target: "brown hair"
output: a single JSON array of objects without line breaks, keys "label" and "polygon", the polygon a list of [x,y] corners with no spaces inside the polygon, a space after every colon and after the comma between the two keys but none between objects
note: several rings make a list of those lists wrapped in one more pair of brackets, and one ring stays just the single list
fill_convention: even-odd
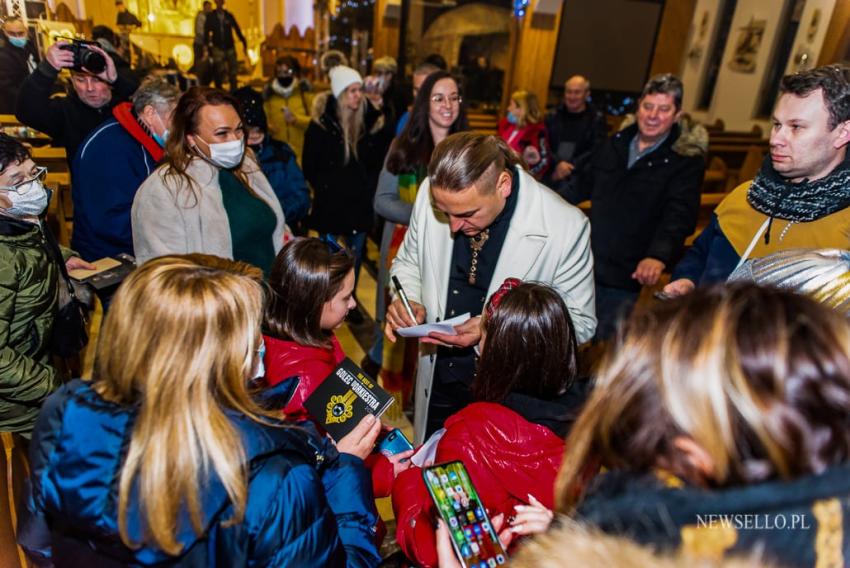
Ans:
[{"label": "brown hair", "polygon": [[790,94],[800,97],[804,97],[821,88],[824,102],[829,114],[829,120],[828,125],[831,130],[841,123],[850,120],[850,68],[837,64],[832,64],[784,76],[780,83],[780,94]]},{"label": "brown hair", "polygon": [[489,192],[496,191],[495,183],[501,171],[512,168],[520,163],[519,159],[503,140],[497,136],[481,134],[469,131],[450,135],[434,148],[428,170],[431,186],[445,191],[458,192],[475,185],[479,191]]},{"label": "brown hair", "polygon": [[[188,166],[191,161],[199,156],[198,152],[189,146],[186,136],[188,134],[197,135],[201,109],[207,106],[230,105],[238,114],[240,106],[237,99],[230,94],[218,89],[200,86],[194,86],[187,90],[179,99],[173,115],[171,131],[166,143],[166,157],[164,163],[164,179],[171,177],[178,181],[178,188],[180,177],[186,182],[189,189],[194,193],[197,184],[186,172]],[[251,192],[244,162],[234,173],[246,188]]]},{"label": "brown hair", "polygon": [[578,371],[577,360],[577,344],[573,325],[567,307],[558,293],[549,286],[532,283],[522,283],[505,294],[491,316],[484,318],[483,325],[486,337],[473,386],[474,398],[484,401],[501,402],[513,391],[544,400],[554,399],[565,391],[574,381]]},{"label": "brown hair", "polygon": [[303,345],[329,348],[331,343],[327,333],[322,330],[320,324],[323,305],[339,292],[345,278],[354,266],[354,261],[350,254],[338,246],[315,238],[298,238],[285,245],[274,261],[269,280],[270,296],[265,312],[264,326],[267,332],[282,339],[289,339]]},{"label": "brown hair", "polygon": [[[596,386],[568,438],[564,462],[556,485],[558,509],[567,513],[574,506],[585,467],[597,457],[605,468],[647,472],[659,467],[691,483],[720,487],[749,484],[774,479],[790,480],[850,459],[850,328],[841,316],[802,295],[743,284],[698,290],[684,297],[633,315],[617,339],[598,376]],[[705,476],[673,442],[682,436],[691,439],[706,452],[712,463],[712,474]]]}]

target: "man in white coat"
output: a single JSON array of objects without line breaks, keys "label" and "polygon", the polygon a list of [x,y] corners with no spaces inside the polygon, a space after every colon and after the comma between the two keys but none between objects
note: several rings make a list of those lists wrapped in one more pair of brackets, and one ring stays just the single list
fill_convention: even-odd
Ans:
[{"label": "man in white coat", "polygon": [[394,342],[396,329],[426,322],[432,323],[468,312],[474,317],[455,328],[457,335],[432,334],[420,340],[419,361],[415,391],[415,433],[418,444],[442,426],[444,420],[472,401],[471,388],[475,363],[474,347],[480,340],[480,315],[488,297],[509,277],[549,284],[560,293],[570,311],[579,343],[589,340],[595,332],[594,287],[589,222],[586,216],[521,169],[516,156],[500,138],[462,131],[447,138],[434,149],[427,177],[418,191],[408,231],[391,268],[391,275],[397,277],[410,301],[416,320],[412,319],[398,296],[388,308],[385,335]]}]

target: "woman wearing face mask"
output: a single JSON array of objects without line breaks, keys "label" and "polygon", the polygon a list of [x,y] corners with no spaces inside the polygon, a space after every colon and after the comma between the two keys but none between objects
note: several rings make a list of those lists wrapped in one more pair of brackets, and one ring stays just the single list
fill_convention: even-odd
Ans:
[{"label": "woman wearing face mask", "polygon": [[537,180],[542,179],[552,165],[552,158],[542,112],[536,95],[528,91],[517,91],[512,94],[506,117],[500,120],[498,127],[498,132],[501,138],[526,162],[529,171]]},{"label": "woman wearing face mask", "polygon": [[0,392],[0,431],[19,433],[28,439],[42,402],[61,382],[50,362],[50,341],[63,275],[62,262],[67,270],[94,267],[65,250],[61,251],[49,229],[42,223],[41,216],[49,203],[49,196],[42,183],[46,170],[36,166],[25,146],[8,136],[0,133]]},{"label": "woman wearing face mask", "polygon": [[284,216],[275,194],[252,155],[245,156],[245,135],[236,100],[230,94],[204,87],[192,87],[180,98],[174,113],[171,132],[166,145],[167,160],[139,187],[132,208],[132,227],[134,248],[138,262],[166,254],[205,253],[254,264],[268,274],[275,256],[283,244]]},{"label": "woman wearing face mask", "polygon": [[[312,213],[307,225],[330,238],[342,237],[355,258],[355,280],[358,276],[368,232],[373,224],[372,201],[382,161],[389,143],[389,129],[385,128],[384,115],[363,95],[363,80],[358,72],[344,65],[337,65],[329,71],[332,93],[320,94],[313,109],[314,117],[306,132],[302,162],[304,173],[315,193]],[[358,311],[354,310],[351,314],[357,317]]]},{"label": "woman wearing face mask", "polygon": [[305,133],[311,119],[311,110],[313,99],[309,82],[301,78],[301,65],[294,56],[282,56],[275,62],[275,75],[264,88],[265,111],[269,119],[269,131],[276,139],[285,142],[291,146],[300,163],[302,153]]}]

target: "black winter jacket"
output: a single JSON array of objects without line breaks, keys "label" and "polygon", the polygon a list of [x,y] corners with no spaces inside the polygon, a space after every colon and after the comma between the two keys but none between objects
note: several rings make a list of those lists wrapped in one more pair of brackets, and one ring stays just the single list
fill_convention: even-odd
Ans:
[{"label": "black winter jacket", "polygon": [[138,86],[120,72],[113,84],[112,99],[108,104],[98,109],[92,108],[81,101],[74,90],[70,88],[67,96],[50,98],[59,73],[48,61],[42,61],[37,68],[23,83],[17,103],[16,116],[21,123],[47,134],[52,138],[52,146],[65,147],[69,166],[72,161],[78,148],[90,133],[103,122],[112,117],[112,109],[115,105],[128,99]]},{"label": "black winter jacket", "polygon": [[367,101],[364,130],[358,142],[356,159],[352,151],[347,165],[344,160],[344,145],[342,128],[337,117],[337,100],[330,94],[319,94],[314,104],[314,117],[306,130],[302,159],[303,171],[314,192],[313,208],[308,225],[319,232],[342,235],[371,230],[374,216],[372,204],[378,177],[391,135],[385,124],[384,115]]},{"label": "black winter jacket", "polygon": [[23,48],[19,48],[12,45],[4,34],[0,33],[0,114],[14,114],[18,95],[21,86],[30,73],[28,62],[30,58],[36,63],[40,60],[31,38]]},{"label": "black winter jacket", "polygon": [[688,131],[675,124],[666,140],[655,150],[639,159],[631,168],[627,168],[630,142],[637,133],[637,125],[633,124],[609,138],[594,155],[588,168],[581,172],[567,199],[575,204],[587,199],[592,200],[591,223],[591,243],[594,259],[596,282],[600,285],[628,290],[639,290],[641,285],[630,277],[640,261],[648,257],[659,260],[669,267],[681,249],[685,240],[695,229],[700,203],[700,190],[705,168],[704,156],[707,149],[707,135],[700,125]]},{"label": "black winter jacket", "polygon": [[[567,133],[568,123],[574,120],[581,131],[580,139],[576,140],[572,158],[570,162],[577,168],[583,167],[591,157],[594,150],[603,144],[607,136],[607,125],[604,114],[589,103],[584,112],[578,113],[568,113],[566,106],[563,103],[546,115],[545,124],[552,152],[557,155],[561,142],[567,142]],[[559,162],[561,158],[556,158],[555,163]]]}]

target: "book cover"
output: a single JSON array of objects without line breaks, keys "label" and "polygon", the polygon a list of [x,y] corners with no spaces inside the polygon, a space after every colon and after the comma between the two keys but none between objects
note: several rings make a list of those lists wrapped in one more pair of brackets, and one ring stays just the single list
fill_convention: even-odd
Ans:
[{"label": "book cover", "polygon": [[394,401],[393,397],[382,388],[350,359],[346,357],[304,402],[304,406],[314,419],[337,441],[347,434],[369,413],[379,418]]}]

